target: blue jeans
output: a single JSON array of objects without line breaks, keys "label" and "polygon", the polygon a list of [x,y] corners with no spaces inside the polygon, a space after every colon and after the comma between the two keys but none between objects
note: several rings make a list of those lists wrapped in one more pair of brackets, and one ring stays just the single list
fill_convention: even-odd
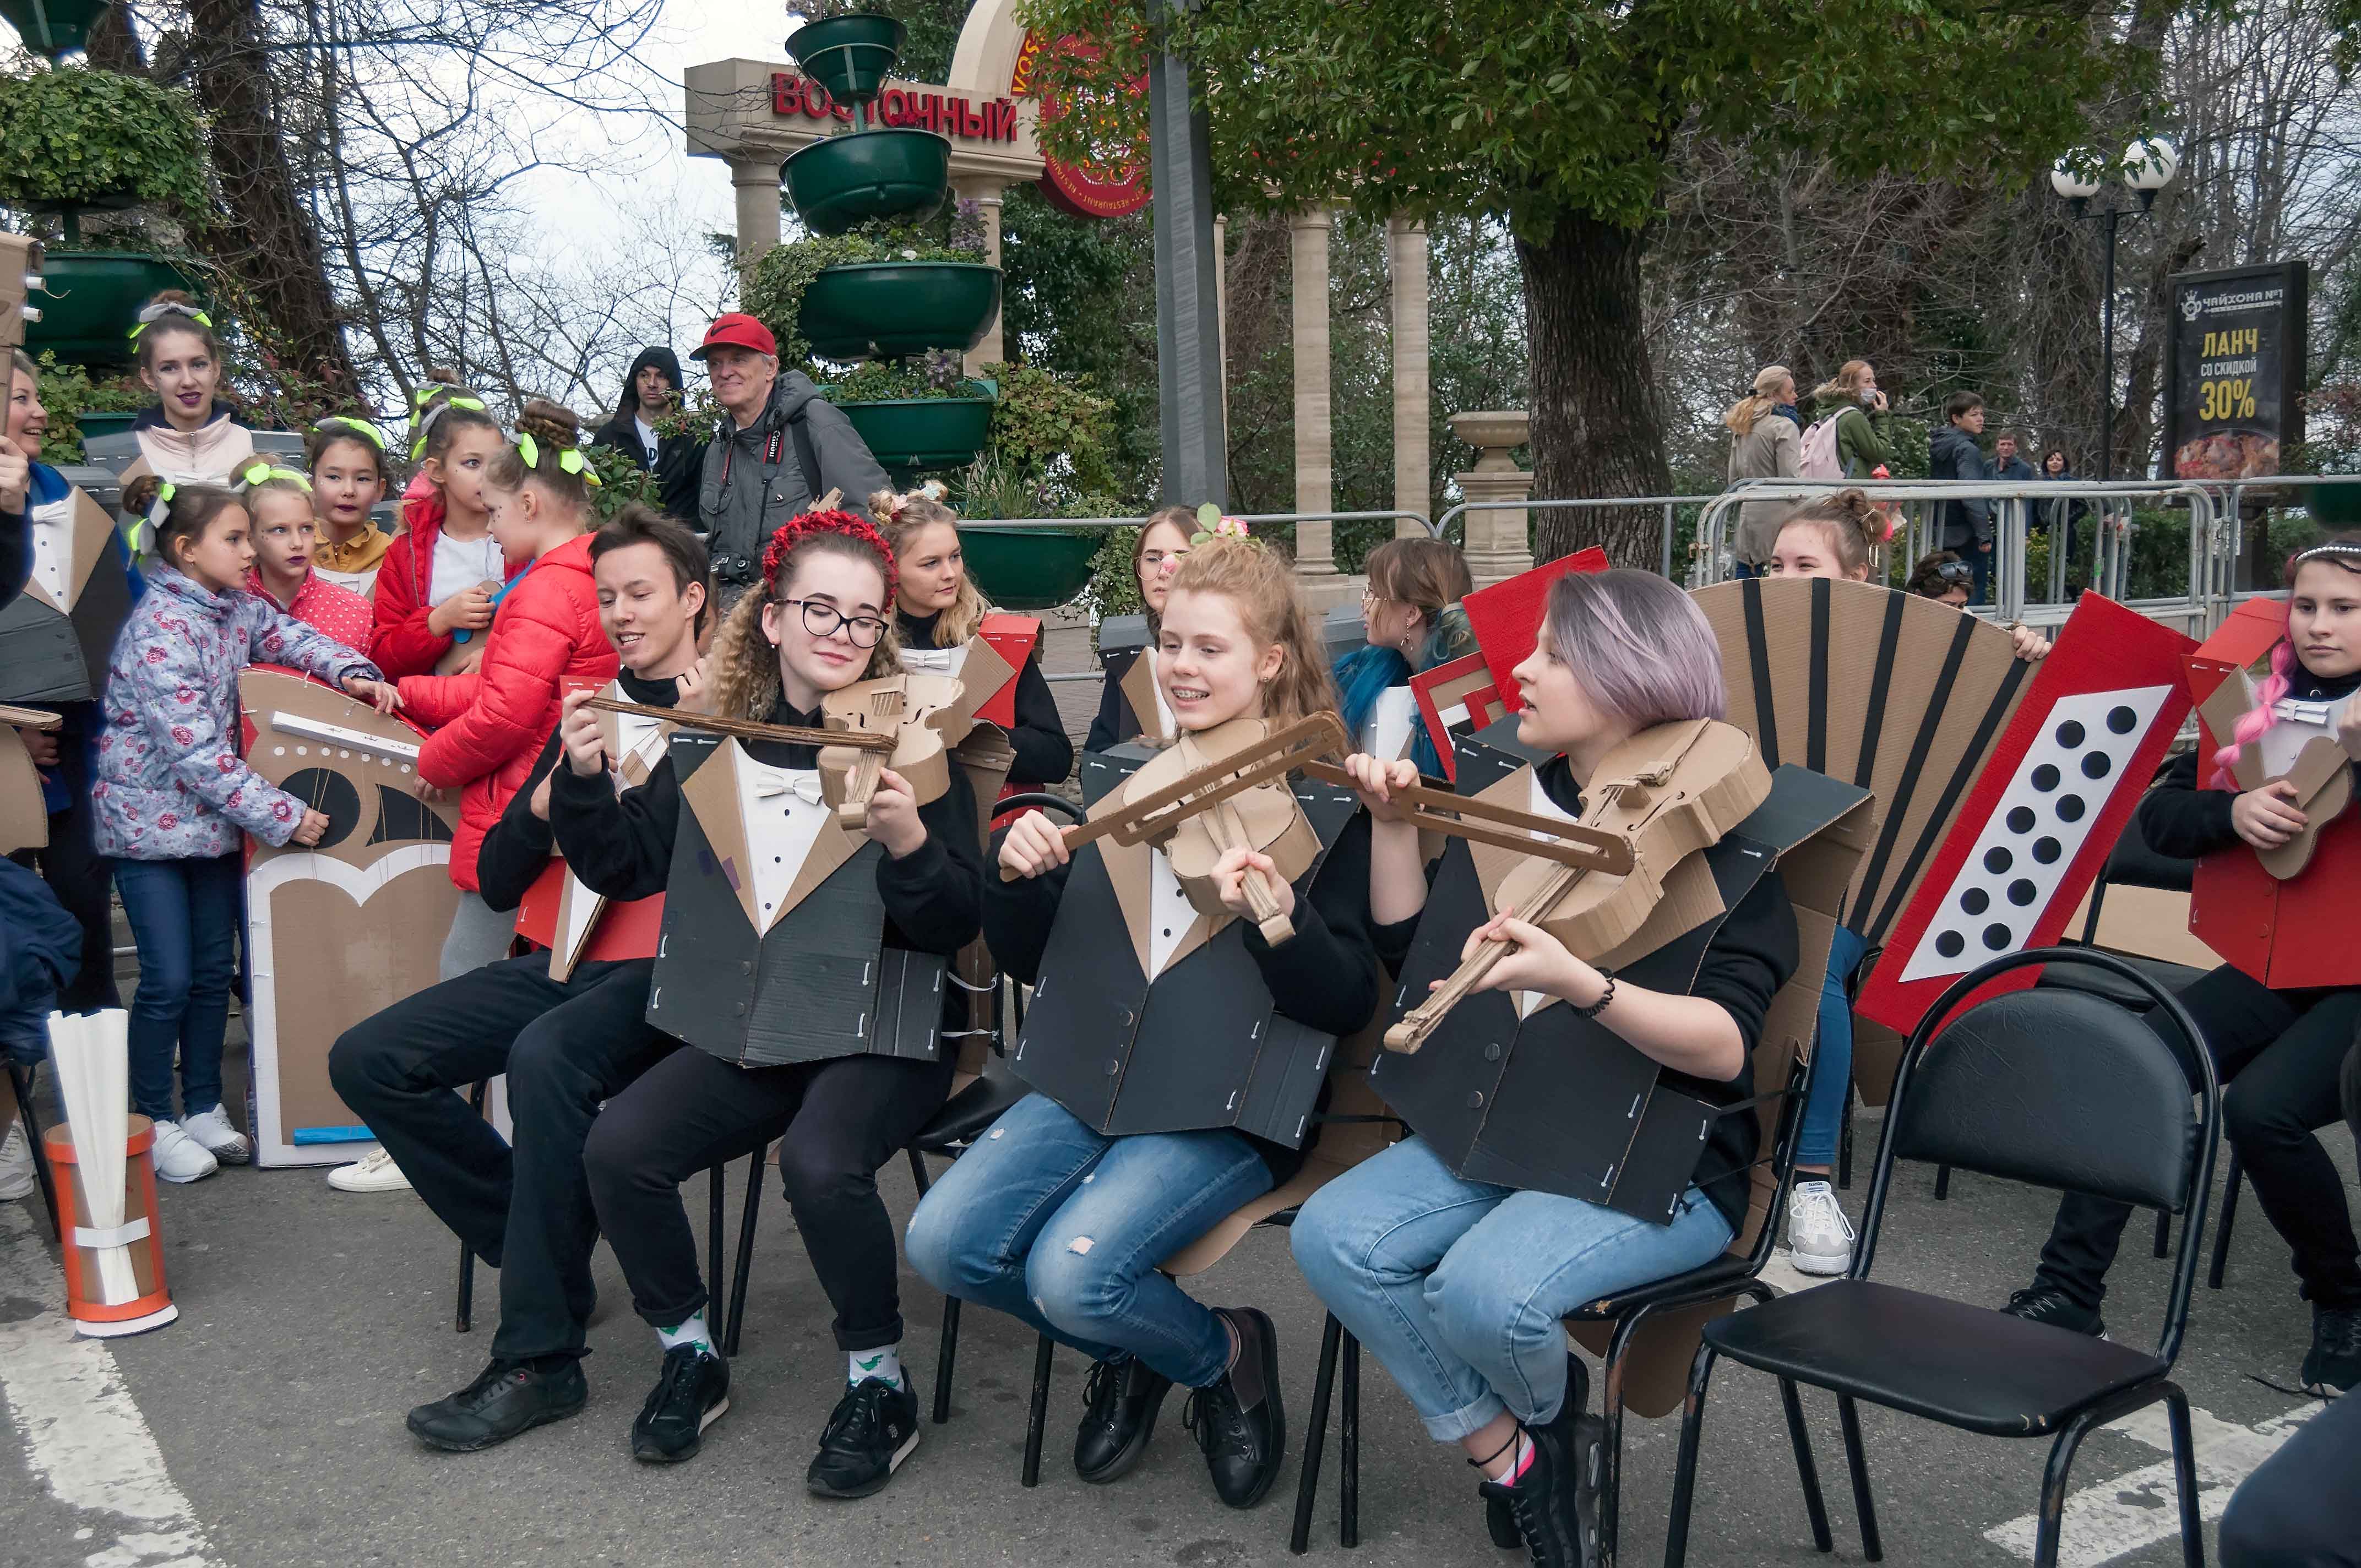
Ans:
[{"label": "blue jeans", "polygon": [[127,1022],[129,1085],[133,1110],[154,1120],[174,1119],[174,1067],[178,1057],[181,1105],[191,1115],[220,1105],[227,1003],[236,966],[236,936],[241,915],[243,857],[235,852],[215,858],[150,861],[115,859],[115,878],[137,947],[139,975]]},{"label": "blue jeans", "polygon": [[1846,985],[1865,953],[1865,941],[1858,933],[1840,926],[1835,930],[1818,1011],[1813,1083],[1799,1133],[1796,1165],[1808,1169],[1824,1169],[1833,1165],[1843,1114],[1850,1087],[1853,1037],[1851,1010]]},{"label": "blue jeans", "polygon": [[1219,1318],[1157,1269],[1159,1265],[1270,1186],[1270,1172],[1250,1139],[1227,1129],[1111,1137],[1095,1133],[1056,1102],[1037,1092],[1016,1103],[962,1155],[920,1204],[908,1228],[906,1251],[913,1267],[940,1290],[1008,1314],[1099,1361],[1121,1362],[1134,1357],[1185,1387],[1207,1387],[1222,1377],[1229,1360],[1228,1331]]},{"label": "blue jeans", "polygon": [[1555,1418],[1567,1391],[1563,1314],[1587,1302],[1703,1266],[1729,1246],[1732,1227],[1698,1189],[1689,1189],[1670,1225],[1659,1225],[1573,1198],[1466,1180],[1455,1175],[1422,1140],[1412,1136],[1366,1161],[1323,1187],[1304,1203],[1290,1233],[1294,1256],[1312,1288],[1345,1327],[1386,1365],[1437,1442],[1466,1439],[1507,1410],[1530,1426]]}]

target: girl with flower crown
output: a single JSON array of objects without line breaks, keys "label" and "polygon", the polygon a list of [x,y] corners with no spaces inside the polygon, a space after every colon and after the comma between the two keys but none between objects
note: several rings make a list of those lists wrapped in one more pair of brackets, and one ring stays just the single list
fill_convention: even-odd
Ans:
[{"label": "girl with flower crown", "polygon": [[[2314,1134],[2342,1120],[2338,1074],[2361,1025],[2361,987],[2276,991],[2226,963],[2203,975],[2180,995],[2215,1061],[2226,1132],[2266,1215],[2292,1250],[2292,1266],[2313,1313],[2312,1341],[2299,1375],[2307,1390],[2328,1397],[2361,1386],[2361,1252],[2349,1216],[2343,1179]],[[2246,747],[2263,748],[2267,773],[2279,774],[2311,735],[2334,735],[2349,755],[2361,756],[2361,536],[2347,535],[2315,545],[2290,559],[2287,635],[2273,647],[2257,707],[2239,721],[2228,744],[2208,758],[2192,751],[2178,757],[2141,803],[2137,822],[2148,843],[2162,855],[2193,859],[2246,844],[2258,850],[2279,849],[2308,827],[2292,785],[2282,780],[2238,791],[2231,773]],[[2015,1314],[2098,1335],[2105,1274],[2131,1209],[2115,1201],[2070,1192],[2062,1201],[2030,1289],[2016,1293],[2008,1309]],[[2166,1041],[2185,1056],[2189,1046],[2169,1031]]]},{"label": "girl with flower crown", "polygon": [[[609,1102],[589,1134],[584,1162],[598,1218],[631,1290],[634,1308],[663,1342],[663,1370],[631,1431],[632,1453],[645,1463],[680,1462],[698,1452],[702,1431],[728,1409],[729,1371],[707,1322],[708,1289],[678,1188],[694,1172],[780,1139],[780,1179],[834,1316],[846,1379],[807,1473],[808,1490],[827,1498],[862,1497],[883,1488],[918,1442],[917,1398],[903,1365],[895,1236],[874,1177],[943,1106],[955,1066],[952,1051],[892,1053],[865,1036],[852,1055],[823,1033],[841,1013],[848,1033],[887,1029],[885,1004],[911,994],[893,975],[920,973],[962,948],[979,931],[980,868],[974,802],[961,769],[950,767],[943,793],[921,804],[911,783],[886,767],[850,846],[818,790],[818,749],[798,742],[680,737],[642,785],[619,797],[610,781],[597,714],[574,696],[560,728],[567,762],[551,771],[551,821],[559,851],[586,887],[612,900],[666,894],[666,936],[657,960],[648,1020],[691,1040]],[[818,729],[828,695],[897,671],[894,552],[870,521],[840,510],[794,518],[771,537],[758,583],[739,599],[716,637],[707,689],[719,717]],[[845,910],[881,909],[876,960],[831,961],[852,938]],[[909,1043],[915,1005],[895,1008],[895,1051]],[[785,1041],[753,1066],[755,1034]],[[742,842],[743,861],[717,842]],[[717,1053],[744,1039],[738,1060]]]}]

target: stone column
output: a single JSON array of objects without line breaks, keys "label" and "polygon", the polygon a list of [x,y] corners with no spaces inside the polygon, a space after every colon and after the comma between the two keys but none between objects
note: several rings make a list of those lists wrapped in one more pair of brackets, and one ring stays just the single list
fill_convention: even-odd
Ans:
[{"label": "stone column", "polygon": [[[1466,501],[1526,501],[1531,496],[1535,475],[1517,468],[1510,453],[1529,440],[1530,418],[1524,411],[1466,412],[1451,416],[1450,423],[1455,437],[1479,449],[1479,458],[1473,471],[1455,476]],[[1527,510],[1506,507],[1465,512],[1465,550],[1474,582],[1478,588],[1519,575],[1533,566]]]},{"label": "stone column", "polygon": [[741,267],[750,268],[768,250],[780,243],[782,233],[782,199],[779,159],[757,155],[729,159],[735,197],[738,259]]},{"label": "stone column", "polygon": [[[1331,213],[1316,205],[1297,214],[1291,220],[1292,299],[1291,327],[1293,384],[1295,511],[1320,514],[1333,510],[1333,421],[1329,313]],[[1296,524],[1296,571],[1301,577],[1316,578],[1335,576],[1331,522]]]},{"label": "stone column", "polygon": [[[956,198],[977,203],[985,235],[986,260],[994,268],[1002,265],[1001,223],[1004,202],[1005,181],[993,176],[971,175],[955,178],[953,183]],[[996,311],[982,341],[964,356],[964,368],[970,376],[980,374],[983,366],[1003,361],[1005,357],[1003,330],[1003,313]]]},{"label": "stone column", "polygon": [[[1389,273],[1390,281],[1393,373],[1394,493],[1396,508],[1431,517],[1431,441],[1428,237],[1423,225],[1398,218],[1389,222]],[[1396,520],[1397,537],[1426,537],[1424,529],[1410,519]]]}]

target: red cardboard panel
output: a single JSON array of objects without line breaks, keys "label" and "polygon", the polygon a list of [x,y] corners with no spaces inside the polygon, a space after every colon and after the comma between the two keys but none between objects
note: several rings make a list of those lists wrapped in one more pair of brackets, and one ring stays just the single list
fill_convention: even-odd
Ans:
[{"label": "red cardboard panel", "polygon": [[[1040,620],[1005,613],[987,614],[978,631],[1012,670],[1019,674],[1038,644],[1042,627]],[[974,710],[977,718],[1005,729],[1015,727],[1014,701],[1016,674],[1013,676]]]},{"label": "red cardboard panel", "polygon": [[1591,573],[1608,570],[1610,563],[1603,548],[1592,546],[1468,594],[1462,604],[1495,684],[1503,710],[1514,714],[1521,706],[1511,672],[1533,651],[1549,587],[1560,576],[1571,572]]},{"label": "red cardboard panel", "polygon": [[1473,734],[1504,716],[1495,683],[1481,652],[1442,663],[1411,677],[1410,685],[1422,718],[1446,773],[1455,782],[1455,740],[1460,734]]}]

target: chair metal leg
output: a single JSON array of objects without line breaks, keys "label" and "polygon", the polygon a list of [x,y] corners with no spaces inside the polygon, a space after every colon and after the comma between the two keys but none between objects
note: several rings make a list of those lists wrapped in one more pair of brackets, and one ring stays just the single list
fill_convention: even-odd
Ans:
[{"label": "chair metal leg", "polygon": [[1832,1536],[1796,1384],[1791,1379],[1780,1378],[1780,1389],[1816,1550],[1825,1553],[1833,1552]]},{"label": "chair metal leg", "polygon": [[[456,1332],[464,1334],[471,1332],[474,1255],[463,1239],[460,1245],[455,1321]],[[489,1087],[489,1079],[475,1082],[470,1093],[470,1109],[480,1116],[484,1107]]]},{"label": "chair metal leg", "polygon": [[729,1285],[724,1270],[723,1232],[726,1224],[725,1193],[723,1188],[724,1166],[717,1164],[708,1168],[708,1222],[707,1271],[708,1294],[708,1326],[717,1343],[726,1344],[729,1324],[724,1305]]},{"label": "chair metal leg", "polygon": [[2244,1173],[2236,1149],[2233,1146],[2228,1157],[2224,1201],[2217,1224],[2207,1281],[2210,1288],[2218,1289],[2222,1287]]},{"label": "chair metal leg", "polygon": [[1947,1165],[1938,1166],[1933,1194],[1937,1201],[1948,1201],[1950,1174],[1950,1168]]},{"label": "chair metal leg", "polygon": [[[751,1277],[751,1263],[757,1229],[759,1207],[766,1166],[767,1149],[757,1149],[751,1157],[737,1246],[734,1275],[730,1288],[726,1332],[722,1336],[724,1358],[736,1357],[741,1343]],[[716,1168],[717,1190],[719,1168]]]},{"label": "chair metal leg", "polygon": [[24,1066],[10,1062],[8,1071],[19,1114],[29,1146],[37,1181],[50,1221],[51,1233],[62,1242],[64,1229],[52,1172],[49,1166],[34,1098],[37,1088],[37,1067]]},{"label": "chair metal leg", "polygon": [[1701,1343],[1693,1361],[1683,1416],[1675,1475],[1668,1519],[1664,1568],[1685,1568],[1686,1549],[1705,1400],[1710,1376],[1717,1355],[1709,1343]]},{"label": "chair metal leg", "polygon": [[1038,1486],[1055,1343],[1047,1333],[1038,1338],[1020,1484],[1027,1487]]},{"label": "chair metal leg", "polygon": [[949,1420],[962,1301],[956,1296],[946,1296],[939,1335],[938,1368],[930,1418],[935,1425],[946,1424]]},{"label": "chair metal leg", "polygon": [[2169,1255],[2171,1218],[2169,1211],[2159,1210],[2157,1216],[2153,1242],[2153,1257],[2163,1258]]},{"label": "chair metal leg", "polygon": [[2174,1386],[2165,1397],[2172,1442],[2184,1568],[2204,1568],[2202,1533],[2189,1404],[2185,1393]]},{"label": "chair metal leg", "polygon": [[1837,1185],[1839,1190],[1850,1190],[1853,1158],[1854,1136],[1854,1097],[1849,1085],[1842,1105],[1839,1133]]},{"label": "chair metal leg", "polygon": [[2069,1423],[2054,1442],[2045,1472],[2040,1501],[2037,1516],[2037,1527],[2035,1568],[2056,1568],[2059,1552],[2063,1509],[2068,1496],[2067,1486],[2072,1461],[2082,1439],[2098,1422],[2095,1412],[2086,1411]]},{"label": "chair metal leg", "polygon": [[917,1197],[922,1201],[928,1192],[930,1184],[923,1158],[916,1146],[906,1147],[906,1152],[912,1173]]},{"label": "chair metal leg", "polygon": [[1351,1550],[1358,1546],[1358,1466],[1360,1441],[1359,1408],[1361,1345],[1348,1332],[1342,1339],[1342,1382],[1340,1422],[1340,1501],[1339,1546]]},{"label": "chair metal leg", "polygon": [[1299,1556],[1307,1552],[1342,1334],[1341,1324],[1333,1313],[1326,1314],[1311,1411],[1304,1439],[1297,1499],[1290,1540],[1290,1552]]},{"label": "chair metal leg", "polygon": [[1841,1429],[1852,1483],[1864,1557],[1871,1562],[1883,1561],[1882,1547],[1861,1439],[1856,1401],[1849,1396],[1838,1397]]}]

